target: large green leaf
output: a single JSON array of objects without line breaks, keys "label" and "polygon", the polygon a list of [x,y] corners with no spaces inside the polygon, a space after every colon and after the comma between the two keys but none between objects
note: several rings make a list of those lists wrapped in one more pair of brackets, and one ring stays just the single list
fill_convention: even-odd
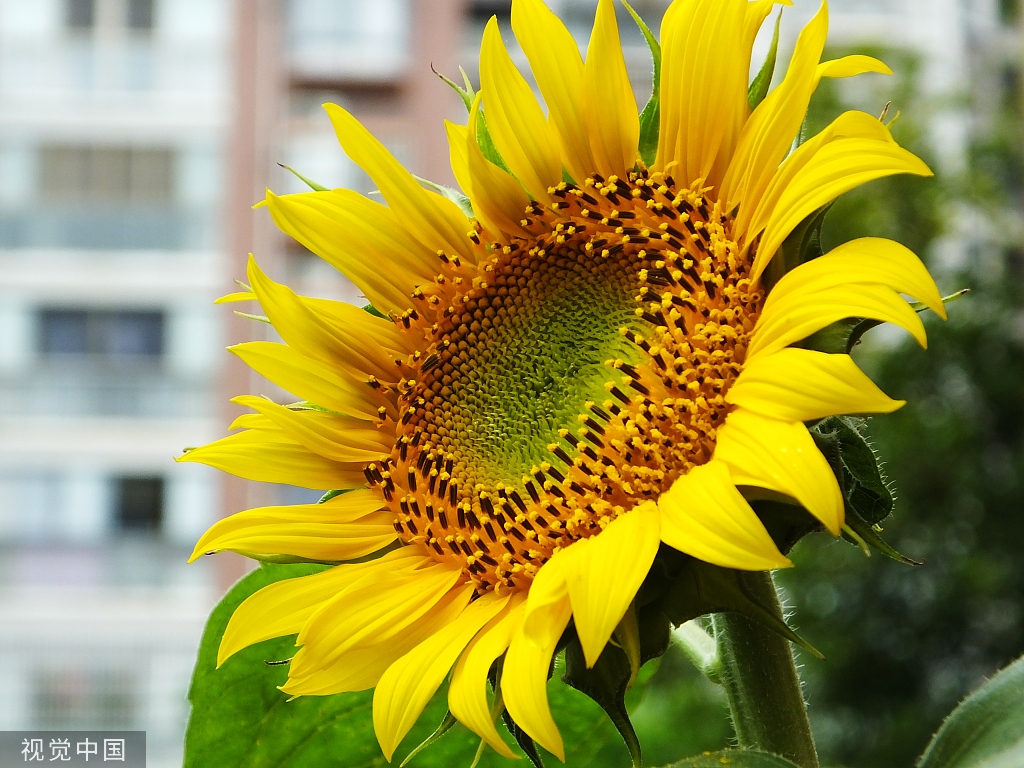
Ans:
[{"label": "large green leaf", "polygon": [[[185,739],[185,768],[304,768],[311,765],[356,768],[387,765],[374,737],[371,714],[372,691],[320,697],[303,697],[291,701],[277,688],[287,680],[287,666],[265,663],[288,660],[295,652],[294,636],[269,640],[238,652],[216,670],[217,648],[231,614],[244,599],[266,585],[282,579],[307,575],[322,570],[324,566],[305,564],[264,564],[237,583],[211,614],[203,636],[189,694],[192,708]],[[614,727],[597,704],[555,679],[549,685],[549,701],[566,743],[568,766],[586,766],[605,744],[620,741]],[[437,741],[414,757],[409,768],[470,768],[480,740],[458,724]],[[446,715],[446,691],[442,688],[394,757],[396,766],[416,745],[427,739]],[[508,761],[487,749],[478,765],[482,768],[523,765],[523,761]],[[630,758],[623,747],[623,765]]]},{"label": "large green leaf", "polygon": [[766,752],[747,750],[724,750],[718,752],[701,755],[674,763],[666,768],[798,768],[795,764],[781,757]]},{"label": "large green leaf", "polygon": [[972,694],[951,713],[934,737],[918,763],[918,768],[1019,768],[1024,765],[1024,657],[1002,670],[988,682]]}]

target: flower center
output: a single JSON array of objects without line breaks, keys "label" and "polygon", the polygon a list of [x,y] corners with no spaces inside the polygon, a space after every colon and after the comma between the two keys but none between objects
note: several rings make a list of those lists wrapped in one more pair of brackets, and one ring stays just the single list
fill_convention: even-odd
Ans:
[{"label": "flower center", "polygon": [[644,172],[625,180],[590,178],[580,187],[564,183],[551,191],[557,200],[547,208],[533,202],[522,225],[532,235],[481,249],[481,262],[470,266],[442,255],[443,269],[433,285],[416,292],[422,306],[402,318],[410,333],[422,334],[421,350],[408,363],[414,373],[400,382],[396,449],[387,462],[366,468],[369,480],[380,485],[398,513],[396,527],[406,544],[422,543],[436,560],[459,564],[481,592],[521,588],[558,549],[599,532],[612,520],[645,500],[655,500],[678,477],[712,458],[717,428],[730,408],[723,397],[739,373],[764,294],[748,279],[750,260],[729,236],[730,221],[696,189],[676,189],[671,178]]}]

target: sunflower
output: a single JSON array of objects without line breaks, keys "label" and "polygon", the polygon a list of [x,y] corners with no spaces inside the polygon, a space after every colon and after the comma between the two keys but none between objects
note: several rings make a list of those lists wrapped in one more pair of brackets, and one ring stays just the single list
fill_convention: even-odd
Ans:
[{"label": "sunflower", "polygon": [[249,264],[249,290],[231,298],[257,300],[284,343],[244,342],[231,350],[260,374],[302,400],[288,406],[250,395],[235,401],[253,410],[233,423],[242,430],[182,456],[254,480],[332,491],[320,504],[253,509],[220,521],[199,541],[194,555],[225,549],[256,557],[335,563],[323,572],[266,586],[236,609],[221,643],[218,663],[261,639],[298,634],[284,692],[297,697],[375,688],[372,721],[388,760],[447,676],[450,712],[502,755],[512,754],[493,724],[500,707],[536,742],[561,758],[564,747],[548,706],[546,684],[558,641],[572,620],[588,665],[593,665],[628,613],[661,545],[731,570],[768,570],[790,566],[747,500],[764,490],[801,505],[835,536],[844,524],[844,502],[834,474],[804,423],[833,415],[890,412],[898,407],[846,356],[799,347],[810,334],[849,316],[894,322],[925,344],[924,328],[903,293],[945,315],[936,286],[917,256],[893,241],[869,238],[849,242],[782,275],[765,270],[797,225],[854,186],[894,173],[931,174],[923,162],[896,144],[882,121],[861,112],[844,113],[819,134],[792,149],[819,79],[890,70],[866,55],[821,62],[828,21],[826,5],[802,31],[783,81],[752,110],[747,98],[753,37],[778,0],[675,0],[662,19],[657,142],[644,157],[641,121],[622,55],[612,0],[600,0],[585,61],[566,27],[538,0],[514,0],[511,22],[548,110],[546,114],[507,51],[493,18],[482,36],[480,81],[466,125],[447,124],[452,168],[465,197],[423,185],[343,108],[325,105],[343,149],[375,181],[386,205],[344,188],[281,196],[267,192],[266,205],[279,228],[348,276],[373,304],[369,309],[301,296]]}]

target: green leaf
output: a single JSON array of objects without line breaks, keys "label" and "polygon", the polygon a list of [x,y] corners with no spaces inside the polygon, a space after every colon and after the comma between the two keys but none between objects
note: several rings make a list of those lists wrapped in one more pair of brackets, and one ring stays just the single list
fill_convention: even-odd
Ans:
[{"label": "green leaf", "polygon": [[363,307],[363,310],[367,312],[376,317],[383,319],[389,319],[386,315],[376,308],[371,304],[368,304]]},{"label": "green leaf", "polygon": [[766,97],[773,78],[776,66],[780,33],[781,15],[781,9],[775,23],[772,42],[766,59],[758,73],[748,88],[748,103],[751,110],[756,109]]},{"label": "green leaf", "polygon": [[649,166],[653,164],[656,158],[659,139],[660,121],[660,81],[662,56],[660,44],[648,26],[626,0],[622,0],[624,6],[640,29],[648,44],[651,52],[653,62],[652,93],[640,116],[640,134],[639,149],[641,157],[644,163]]},{"label": "green leaf", "polygon": [[753,750],[735,750],[731,749],[697,756],[674,763],[665,768],[798,768],[795,764],[779,756],[764,752]]},{"label": "green leaf", "polygon": [[932,740],[918,763],[918,768],[1018,768],[1024,764],[1024,657],[1005,668],[979,689],[973,693],[950,714]]},{"label": "green leaf", "polygon": [[[294,636],[269,640],[239,651],[216,670],[217,648],[232,612],[250,595],[273,582],[320,572],[325,566],[264,564],[240,580],[214,609],[204,631],[189,693],[192,708],[185,737],[185,768],[301,768],[308,766],[344,764],[345,768],[385,768],[386,764],[374,734],[371,713],[373,691],[323,696],[302,697],[292,700],[278,689],[287,679],[287,665],[274,663],[290,659],[295,652]],[[600,749],[617,738],[613,727],[599,707],[583,695],[554,679],[549,685],[549,700],[567,746],[567,766],[578,768],[588,765]],[[409,768],[470,768],[481,740],[460,725],[456,725],[410,761]],[[397,766],[414,747],[428,739],[447,714],[446,689],[442,687],[408,736],[394,759]],[[509,763],[487,748],[478,764],[480,768],[496,768]]]}]

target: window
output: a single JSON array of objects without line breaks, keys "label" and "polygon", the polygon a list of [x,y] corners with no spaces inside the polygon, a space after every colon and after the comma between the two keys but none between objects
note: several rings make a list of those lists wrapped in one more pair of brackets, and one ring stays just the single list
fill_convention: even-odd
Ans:
[{"label": "window", "polygon": [[129,29],[143,31],[151,30],[153,26],[154,6],[154,0],[127,0],[127,6],[126,25]]},{"label": "window", "polygon": [[40,148],[40,192],[43,199],[49,201],[88,203],[132,203],[139,204],[168,203],[172,201],[174,190],[174,154],[170,149],[52,145],[45,145]]},{"label": "window", "polygon": [[71,668],[40,669],[35,672],[32,689],[32,704],[33,726],[42,729],[64,730],[94,728],[101,722],[106,729],[128,729],[136,726],[140,685],[134,673],[125,669],[69,667]]},{"label": "window", "polygon": [[123,477],[114,479],[115,493],[116,527],[120,532],[137,533],[158,533],[161,527],[164,515],[164,480],[159,477]]},{"label": "window", "polygon": [[63,355],[83,355],[111,358],[157,358],[164,352],[164,316],[162,312],[129,310],[113,311],[70,309],[43,309],[39,316],[38,350],[44,357],[55,357]]},{"label": "window", "polygon": [[66,7],[66,19],[67,25],[70,29],[78,31],[84,31],[91,30],[95,23],[95,0],[67,0]]}]

